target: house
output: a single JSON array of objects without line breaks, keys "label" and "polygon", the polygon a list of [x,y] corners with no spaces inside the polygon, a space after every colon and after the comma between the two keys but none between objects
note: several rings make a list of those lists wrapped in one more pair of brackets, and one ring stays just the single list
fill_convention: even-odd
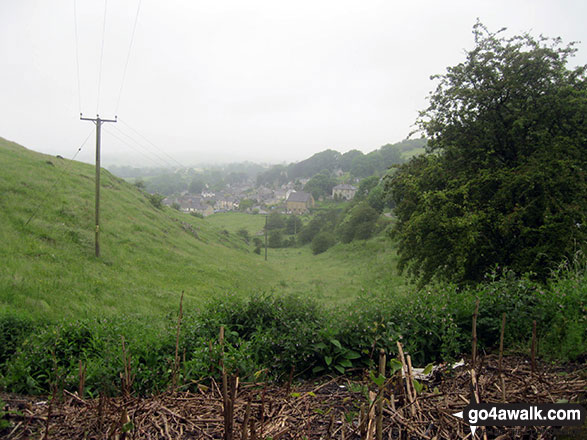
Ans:
[{"label": "house", "polygon": [[224,196],[217,200],[213,208],[217,211],[231,211],[235,209],[238,209],[239,203],[239,202],[236,198],[229,196]]},{"label": "house", "polygon": [[353,199],[358,189],[352,185],[346,184],[341,184],[333,187],[332,193],[332,197],[335,198],[349,200]]},{"label": "house", "polygon": [[301,214],[307,212],[310,208],[314,206],[314,199],[311,194],[300,191],[296,192],[291,192],[286,202],[286,207],[287,211],[296,214]]},{"label": "house", "polygon": [[185,195],[177,198],[167,198],[162,202],[171,207],[174,203],[179,205],[179,209],[184,212],[189,213],[195,212],[201,214],[205,216],[211,215],[214,211],[212,207],[208,204],[204,202],[201,197]]}]

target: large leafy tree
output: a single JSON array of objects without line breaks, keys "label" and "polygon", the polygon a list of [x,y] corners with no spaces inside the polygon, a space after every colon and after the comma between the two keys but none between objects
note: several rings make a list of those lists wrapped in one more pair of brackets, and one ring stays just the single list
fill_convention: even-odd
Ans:
[{"label": "large leafy tree", "polygon": [[587,168],[587,105],[586,66],[568,68],[568,60],[575,53],[574,45],[563,46],[560,39],[534,38],[528,34],[506,38],[501,32],[491,33],[480,22],[474,26],[475,48],[466,54],[466,60],[436,77],[439,85],[430,96],[428,108],[421,113],[417,124],[429,139],[427,154],[414,158],[386,180],[386,189],[396,204],[397,223],[392,234],[399,240],[400,266],[424,283],[436,278],[459,282],[478,281],[495,265],[505,266],[519,273],[530,272],[543,279],[547,277],[552,266],[585,246],[587,189],[585,175]]}]

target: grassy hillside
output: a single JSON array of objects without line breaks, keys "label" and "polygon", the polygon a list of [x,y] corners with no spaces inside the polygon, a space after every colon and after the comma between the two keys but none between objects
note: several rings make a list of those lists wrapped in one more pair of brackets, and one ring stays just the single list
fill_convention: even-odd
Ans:
[{"label": "grassy hillside", "polygon": [[[102,258],[96,259],[93,254],[94,228],[94,170],[92,166],[39,154],[0,139],[0,162],[3,168],[0,179],[0,312],[22,311],[37,317],[82,316],[123,311],[132,314],[160,314],[176,309],[181,290],[185,290],[187,305],[196,304],[217,293],[229,291],[250,292],[257,290],[258,281],[271,279],[272,272],[263,262],[244,251],[239,239],[221,234],[203,220],[168,209],[156,209],[139,190],[102,170],[101,236]],[[38,208],[38,212],[29,224],[24,224]]]},{"label": "grassy hillside", "polygon": [[0,257],[0,313],[23,313],[35,318],[82,317],[125,314],[160,317],[176,310],[180,293],[184,289],[186,307],[193,307],[220,293],[231,292],[244,296],[261,291],[311,295],[330,303],[346,302],[363,289],[375,289],[393,279],[389,269],[395,257],[388,241],[380,239],[353,245],[338,246],[320,256],[313,257],[308,249],[269,250],[269,262],[258,255],[235,232],[243,226],[253,234],[263,227],[264,217],[232,213],[203,220],[168,208],[158,209],[135,187],[103,170],[101,198],[101,259],[94,258],[94,166],[36,153],[0,138]]}]

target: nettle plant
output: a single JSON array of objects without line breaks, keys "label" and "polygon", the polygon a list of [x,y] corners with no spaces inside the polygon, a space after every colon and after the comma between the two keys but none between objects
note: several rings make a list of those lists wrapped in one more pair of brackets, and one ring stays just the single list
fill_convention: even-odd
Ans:
[{"label": "nettle plant", "polygon": [[312,369],[313,374],[319,373],[327,371],[332,372],[336,371],[341,374],[345,373],[346,369],[354,367],[353,362],[361,358],[361,355],[357,352],[345,347],[336,338],[328,338],[323,342],[316,343],[314,347],[320,359],[319,364]]}]

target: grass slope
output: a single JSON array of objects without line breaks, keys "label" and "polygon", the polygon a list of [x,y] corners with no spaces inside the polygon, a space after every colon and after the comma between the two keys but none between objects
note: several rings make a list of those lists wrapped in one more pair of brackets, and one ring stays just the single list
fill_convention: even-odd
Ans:
[{"label": "grass slope", "polygon": [[[3,168],[0,181],[0,312],[21,311],[36,317],[106,315],[116,312],[146,315],[159,315],[176,309],[181,290],[185,290],[187,306],[194,305],[218,293],[235,290],[249,293],[256,290],[259,280],[272,279],[272,272],[260,259],[244,251],[240,240],[222,234],[203,220],[168,209],[156,209],[139,190],[102,170],[101,239],[102,259],[94,258],[94,170],[92,166],[32,152],[20,146],[0,139],[0,162]],[[35,211],[37,215],[26,225],[27,221]]]},{"label": "grass slope", "polygon": [[308,248],[269,249],[269,261],[253,253],[253,247],[235,234],[243,227],[253,235],[263,229],[264,217],[235,213],[222,214],[200,219],[168,208],[156,209],[137,188],[103,170],[101,184],[101,259],[94,258],[94,166],[37,153],[0,138],[0,267],[0,313],[23,313],[36,319],[69,317],[112,316],[121,313],[159,318],[176,311],[180,292],[185,291],[185,307],[194,307],[215,296],[227,292],[245,295],[261,291],[310,295],[330,304],[346,303],[363,290],[380,290],[401,282],[390,272],[396,256],[388,240],[381,238],[348,245],[338,245],[322,255],[313,256]]}]

